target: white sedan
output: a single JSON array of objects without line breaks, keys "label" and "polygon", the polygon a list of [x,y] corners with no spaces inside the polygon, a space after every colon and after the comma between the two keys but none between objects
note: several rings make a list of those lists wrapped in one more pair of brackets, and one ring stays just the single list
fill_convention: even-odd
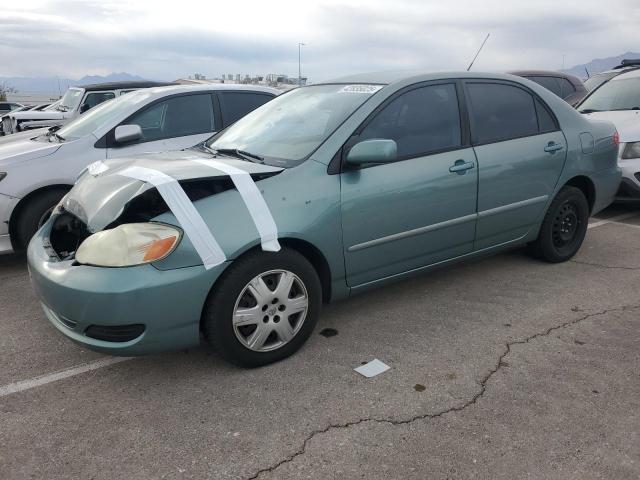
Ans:
[{"label": "white sedan", "polygon": [[84,168],[99,160],[145,153],[185,149],[198,144],[280,93],[277,89],[250,85],[213,84],[209,85],[177,85],[139,90],[103,103],[59,129],[53,128],[18,140],[0,144],[0,254],[23,249],[37,229],[48,217],[53,208],[71,187]]},{"label": "white sedan", "polygon": [[635,69],[618,75],[591,93],[576,109],[582,113],[594,119],[601,119],[610,121],[614,123],[619,134],[620,145],[618,162],[622,172],[622,181],[615,201],[624,202],[640,202],[640,69]]}]

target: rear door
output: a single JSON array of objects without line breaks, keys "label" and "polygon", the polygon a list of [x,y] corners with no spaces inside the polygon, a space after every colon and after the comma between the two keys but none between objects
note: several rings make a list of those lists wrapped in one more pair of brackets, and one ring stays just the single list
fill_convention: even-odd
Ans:
[{"label": "rear door", "polygon": [[341,175],[341,205],[347,281],[350,286],[357,286],[468,253],[472,250],[476,218],[477,172],[475,155],[469,145],[466,117],[461,118],[458,99],[460,90],[454,80],[441,83],[410,87],[388,100],[361,126],[347,145],[352,145],[362,140],[378,138],[395,140],[398,151],[398,162],[357,169],[345,167]]},{"label": "rear door", "polygon": [[211,137],[216,130],[213,95],[211,92],[176,95],[155,102],[145,107],[120,124],[137,124],[142,128],[143,138],[135,142],[123,145],[116,144],[114,138],[114,129],[107,134],[107,157],[111,158],[142,153],[178,150],[191,147]]},{"label": "rear door", "polygon": [[564,136],[552,112],[537,95],[521,85],[508,82],[469,80],[464,83],[470,118],[472,140],[478,163],[478,217],[474,249],[478,250],[516,240],[522,237],[540,221],[564,166],[567,144]]}]

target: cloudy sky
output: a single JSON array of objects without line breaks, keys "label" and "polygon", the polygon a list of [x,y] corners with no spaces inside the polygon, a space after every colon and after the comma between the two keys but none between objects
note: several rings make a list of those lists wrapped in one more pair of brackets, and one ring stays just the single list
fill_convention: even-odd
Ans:
[{"label": "cloudy sky", "polygon": [[488,31],[492,34],[473,69],[480,70],[503,70],[519,68],[561,69],[564,54],[567,67],[601,57],[611,56],[638,49],[640,14],[639,0],[508,0],[385,0],[269,0],[215,0],[211,1],[175,0],[168,2],[156,0],[75,1],[69,0],[6,0],[0,9],[0,76],[58,76],[78,78],[86,74],[104,74],[124,71],[149,78],[169,80],[197,72],[212,76],[228,73],[256,74],[285,73],[297,76],[298,42],[303,42],[303,73],[317,81],[348,73],[367,71],[422,68],[432,70],[465,69]]}]

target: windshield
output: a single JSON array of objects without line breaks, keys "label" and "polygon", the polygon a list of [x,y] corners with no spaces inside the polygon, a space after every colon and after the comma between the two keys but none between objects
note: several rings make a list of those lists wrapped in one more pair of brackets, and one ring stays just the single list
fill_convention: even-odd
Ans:
[{"label": "windshield", "polygon": [[44,108],[43,111],[46,111],[57,110],[58,105],[60,104],[60,100],[57,101]]},{"label": "windshield", "polygon": [[615,78],[603,85],[586,98],[579,108],[579,112],[598,111],[623,110],[640,110],[640,76],[629,78]]},{"label": "windshield", "polygon": [[61,128],[56,133],[65,140],[72,140],[80,138],[93,133],[99,127],[104,125],[109,127],[118,122],[125,119],[129,114],[134,112],[131,106],[145,102],[149,98],[150,93],[144,90],[139,90],[119,97],[115,99],[106,101],[93,108],[88,112],[78,117]]},{"label": "windshield", "polygon": [[254,158],[261,158],[268,164],[287,167],[294,166],[304,160],[320,146],[332,132],[348,118],[353,112],[383,86],[376,85],[334,85],[319,85],[299,88],[279,96],[250,113],[207,142],[206,147],[215,150],[231,150],[243,152]]},{"label": "windshield", "polygon": [[78,105],[84,90],[71,88],[66,91],[59,104],[58,103],[57,109],[61,111],[71,111],[75,109]]},{"label": "windshield", "polygon": [[590,92],[596,89],[604,83],[618,74],[618,72],[611,72],[609,73],[603,73],[594,75],[587,79],[584,83],[585,88]]}]

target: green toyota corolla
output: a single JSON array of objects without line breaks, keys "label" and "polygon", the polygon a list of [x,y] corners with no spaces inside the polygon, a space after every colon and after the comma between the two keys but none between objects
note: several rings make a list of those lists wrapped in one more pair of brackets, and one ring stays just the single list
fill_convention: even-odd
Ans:
[{"label": "green toyota corolla", "polygon": [[[198,345],[203,337],[228,360],[246,367],[266,364],[291,355],[308,339],[319,317],[321,304],[472,257],[494,253],[518,245],[527,245],[531,253],[548,262],[565,262],[577,252],[586,234],[588,216],[609,205],[621,181],[617,163],[617,132],[611,123],[590,121],[553,94],[533,82],[509,75],[460,73],[410,75],[406,73],[360,75],[292,90],[266,104],[202,144],[187,150],[95,162],[84,172],[28,246],[28,261],[33,283],[49,320],[62,334],[90,348],[117,355],[134,355]],[[126,144],[126,132],[141,127],[122,124],[114,134]]]}]

